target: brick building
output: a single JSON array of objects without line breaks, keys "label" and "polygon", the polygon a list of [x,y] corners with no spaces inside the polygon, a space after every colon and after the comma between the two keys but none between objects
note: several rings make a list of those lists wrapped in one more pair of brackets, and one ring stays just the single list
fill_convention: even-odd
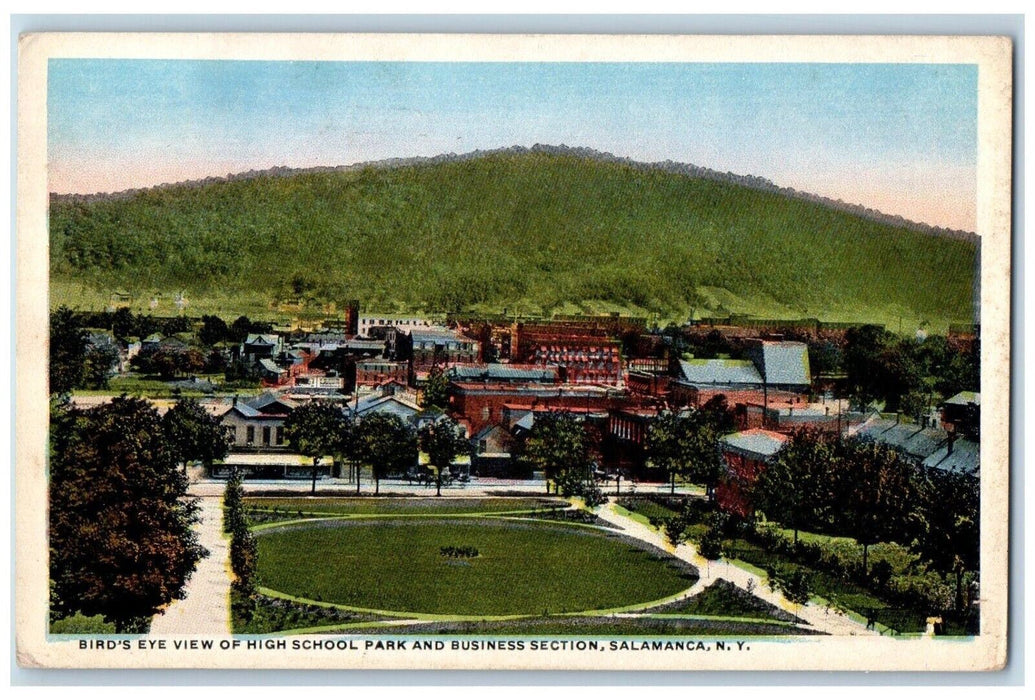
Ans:
[{"label": "brick building", "polygon": [[749,488],[790,438],[782,434],[760,429],[751,429],[724,436],[720,441],[720,447],[727,466],[727,473],[716,487],[715,496],[721,509],[745,517],[753,512],[749,494]]},{"label": "brick building", "polygon": [[540,365],[554,365],[560,368],[561,381],[571,384],[599,384],[615,386],[622,386],[623,381],[621,344],[607,329],[558,323],[537,324],[516,323],[512,335],[511,358],[518,362]]}]

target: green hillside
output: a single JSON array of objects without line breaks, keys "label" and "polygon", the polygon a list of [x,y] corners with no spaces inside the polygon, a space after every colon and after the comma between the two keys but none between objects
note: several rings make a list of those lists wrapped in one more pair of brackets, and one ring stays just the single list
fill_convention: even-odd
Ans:
[{"label": "green hillside", "polygon": [[499,310],[530,312],[619,310],[658,313],[664,319],[727,311],[786,317],[816,316],[824,319],[943,324],[971,321],[976,246],[968,241],[937,237],[872,221],[803,200],[723,182],[568,155],[537,153],[498,153],[471,160],[334,172],[308,173],[158,188],[123,197],[85,201],[54,200],[51,210],[52,303],[88,304],[119,287],[140,295],[185,290],[195,299],[241,300],[243,306],[301,295],[322,301],[360,299],[366,309]]}]

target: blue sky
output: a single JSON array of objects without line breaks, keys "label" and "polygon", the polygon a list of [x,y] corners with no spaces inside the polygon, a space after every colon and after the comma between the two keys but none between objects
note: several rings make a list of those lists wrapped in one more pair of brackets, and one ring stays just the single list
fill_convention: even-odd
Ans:
[{"label": "blue sky", "polygon": [[49,64],[48,130],[51,191],[61,192],[110,191],[274,166],[340,165],[392,157],[423,156],[539,143],[589,147],[641,160],[670,160],[772,179],[779,184],[856,202],[931,223],[974,230],[977,144],[977,66],[966,65],[894,64],[753,64],[302,62],[60,59]]}]

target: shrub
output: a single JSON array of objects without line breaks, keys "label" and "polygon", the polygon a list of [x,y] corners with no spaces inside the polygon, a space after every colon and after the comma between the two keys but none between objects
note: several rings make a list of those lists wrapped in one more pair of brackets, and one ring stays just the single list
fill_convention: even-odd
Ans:
[{"label": "shrub", "polygon": [[105,621],[102,615],[87,616],[77,611],[74,615],[54,620],[50,626],[50,633],[55,634],[113,634],[117,632],[115,624]]},{"label": "shrub", "polygon": [[585,487],[583,491],[583,496],[586,506],[591,508],[596,507],[605,503],[607,499],[600,488],[595,483]]},{"label": "shrub", "polygon": [[890,562],[886,560],[877,560],[870,568],[870,576],[873,583],[877,588],[881,589],[885,588],[893,573],[893,568]]},{"label": "shrub", "polygon": [[709,560],[717,560],[721,558],[723,553],[723,541],[720,533],[715,527],[708,530],[701,540],[698,549],[699,553],[705,558]]}]

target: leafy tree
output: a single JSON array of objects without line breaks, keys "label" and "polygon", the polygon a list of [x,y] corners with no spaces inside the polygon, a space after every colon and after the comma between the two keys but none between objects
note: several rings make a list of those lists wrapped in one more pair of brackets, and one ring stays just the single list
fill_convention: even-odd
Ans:
[{"label": "leafy tree", "polygon": [[[375,490],[379,493],[379,481],[385,474],[405,472],[413,468],[417,460],[417,437],[413,428],[397,415],[386,413],[374,413],[363,417],[357,427],[355,453],[358,459],[370,465],[375,481]],[[359,490],[359,480],[357,474],[357,494]]]},{"label": "leafy tree", "polygon": [[87,347],[87,337],[85,331],[79,325],[75,313],[66,307],[61,307],[50,315],[49,368],[49,389],[51,394],[64,395],[70,394],[81,382],[84,376]]},{"label": "leafy tree", "polygon": [[673,413],[660,413],[648,423],[645,439],[645,449],[652,463],[666,472],[670,476],[671,493],[674,493],[676,475],[687,476],[687,467],[691,458],[691,447],[688,435],[691,428],[689,419]]},{"label": "leafy tree", "polygon": [[834,503],[835,476],[838,456],[834,440],[814,429],[804,428],[795,432],[769,465],[762,471],[752,490],[752,501],[770,519],[775,520],[794,531],[794,542],[798,543],[799,529],[822,529],[829,527]]},{"label": "leafy tree", "polygon": [[203,371],[206,363],[205,357],[197,348],[190,348],[185,351],[176,355],[177,365],[178,371],[188,375],[195,375]]},{"label": "leafy tree", "polygon": [[137,335],[137,321],[130,309],[126,307],[121,307],[112,314],[111,321],[111,329],[115,338],[123,342],[128,338]]},{"label": "leafy tree", "polygon": [[187,463],[191,461],[201,461],[207,470],[215,460],[223,459],[228,453],[231,440],[216,417],[210,414],[193,398],[182,398],[162,417],[163,427],[169,443],[178,461],[183,463],[185,472]]},{"label": "leafy tree", "polygon": [[230,339],[234,342],[239,343],[244,342],[249,334],[252,333],[253,324],[247,316],[242,315],[233,322],[230,327]]},{"label": "leafy tree", "polygon": [[978,570],[980,562],[980,482],[974,474],[928,470],[920,486],[920,510],[922,514],[924,527],[917,546],[919,553],[941,571],[952,573],[955,578],[955,598],[957,610],[961,612],[965,605],[963,586],[966,572]]},{"label": "leafy tree", "polygon": [[721,414],[704,410],[698,410],[690,415],[687,438],[687,476],[691,481],[704,485],[708,496],[713,499],[716,486],[727,470],[718,445],[722,432],[720,418]]},{"label": "leafy tree", "polygon": [[792,571],[783,573],[770,570],[767,575],[771,586],[782,593],[791,602],[797,605],[806,604],[810,600],[814,586],[814,574],[804,567],[795,567]]},{"label": "leafy tree", "polygon": [[436,495],[440,496],[444,473],[448,470],[454,459],[470,450],[470,444],[459,425],[452,418],[446,418],[440,421],[426,425],[418,432],[418,443],[421,450],[428,454],[429,464],[435,470],[436,480]]},{"label": "leafy tree", "polygon": [[717,528],[713,527],[708,529],[702,538],[699,544],[698,550],[701,556],[712,561],[720,559],[723,554],[723,542],[721,534]]},{"label": "leafy tree", "polygon": [[839,443],[839,463],[836,468],[837,480],[835,500],[839,523],[842,530],[863,545],[863,576],[868,576],[868,547],[883,541],[903,542],[912,526],[913,508],[917,500],[911,467],[897,452],[885,444],[849,438]]},{"label": "leafy tree", "polygon": [[260,375],[256,366],[241,359],[237,359],[229,363],[225,371],[224,377],[227,383],[231,383],[239,385],[255,385],[259,383]]},{"label": "leafy tree", "polygon": [[546,475],[548,491],[550,480],[554,480],[558,490],[563,486],[567,492],[575,492],[577,484],[584,482],[590,470],[589,447],[586,431],[581,421],[569,412],[549,412],[537,417],[524,446],[525,457],[532,463],[534,469],[540,470]]},{"label": "leafy tree", "polygon": [[449,381],[444,371],[440,367],[435,367],[429,373],[428,379],[422,394],[421,405],[422,408],[436,408],[444,410],[448,405],[448,389]]},{"label": "leafy tree", "polygon": [[144,400],[122,397],[84,412],[58,407],[51,423],[50,500],[49,512],[51,600],[52,611],[61,617],[80,612],[87,616],[101,615],[121,632],[139,629],[167,603],[182,596],[185,583],[206,551],[200,546],[191,526],[197,521],[197,503],[186,498],[187,480],[177,468],[175,454],[168,444],[157,412]]},{"label": "leafy tree", "polygon": [[198,338],[201,343],[206,346],[212,346],[228,339],[230,335],[230,330],[226,323],[220,317],[213,315],[202,315],[202,326],[198,333]]},{"label": "leafy tree", "polygon": [[108,387],[110,379],[118,364],[119,356],[117,348],[110,339],[105,338],[104,340],[92,340],[88,343],[84,359],[84,374],[81,385],[91,389],[103,389]]},{"label": "leafy tree", "polygon": [[163,335],[169,336],[179,333],[187,333],[193,331],[193,324],[191,320],[183,315],[171,318],[163,319],[161,323]]},{"label": "leafy tree", "polygon": [[212,374],[225,373],[229,367],[229,364],[226,355],[220,349],[214,349],[209,352],[205,359],[204,372]]},{"label": "leafy tree", "polygon": [[332,404],[319,402],[310,402],[293,410],[285,420],[284,427],[285,436],[290,445],[300,454],[309,457],[313,460],[312,475],[312,492],[315,493],[318,467],[321,459],[328,455],[336,456],[348,453],[351,441],[351,424],[339,407]]},{"label": "leafy tree", "polygon": [[849,329],[845,336],[846,346],[844,352],[843,363],[850,395],[858,404],[865,406],[883,397],[886,379],[881,355],[893,344],[894,336],[878,326],[866,325]]}]

